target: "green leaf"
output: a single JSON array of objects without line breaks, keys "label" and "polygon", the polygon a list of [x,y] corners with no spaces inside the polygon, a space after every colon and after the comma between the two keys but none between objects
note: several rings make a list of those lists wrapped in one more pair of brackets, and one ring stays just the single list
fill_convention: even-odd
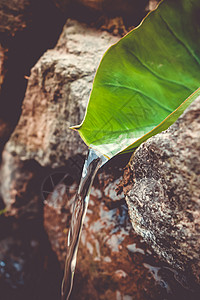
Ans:
[{"label": "green leaf", "polygon": [[87,145],[99,151],[110,158],[120,152],[132,151],[148,138],[168,128],[180,115],[184,110],[200,93],[200,43],[200,0],[164,0],[157,9],[149,14],[138,27],[125,36],[105,53],[96,74],[85,118],[81,125],[75,127]]}]

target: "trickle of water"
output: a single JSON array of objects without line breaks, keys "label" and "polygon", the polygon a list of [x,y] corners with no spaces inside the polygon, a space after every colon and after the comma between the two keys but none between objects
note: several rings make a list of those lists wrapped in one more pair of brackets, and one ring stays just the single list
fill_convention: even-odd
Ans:
[{"label": "trickle of water", "polygon": [[87,209],[89,200],[90,189],[96,174],[99,168],[105,164],[109,160],[105,156],[96,151],[97,150],[90,149],[88,155],[87,159],[85,161],[79,186],[74,203],[74,206],[72,216],[71,223],[68,235],[67,247],[67,251],[64,275],[61,290],[61,300],[68,300],[70,296],[72,289],[73,284],[73,280],[76,264],[78,247],[81,233],[83,224]]}]

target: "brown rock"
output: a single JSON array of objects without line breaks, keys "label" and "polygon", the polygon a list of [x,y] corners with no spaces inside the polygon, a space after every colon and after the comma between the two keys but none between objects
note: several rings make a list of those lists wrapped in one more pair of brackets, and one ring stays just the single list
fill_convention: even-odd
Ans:
[{"label": "brown rock", "polygon": [[132,225],[136,232],[142,236],[164,260],[171,264],[174,268],[183,270],[188,272],[188,277],[195,277],[196,282],[200,283],[200,178],[199,174],[200,166],[200,98],[198,98],[172,126],[166,131],[151,138],[140,146],[135,153],[132,158],[129,165],[132,175],[125,190],[126,194],[126,200],[128,204]]},{"label": "brown rock", "polygon": [[[197,299],[194,294],[180,286],[179,282],[183,281],[183,277],[166,264],[161,263],[150,247],[133,231],[129,220],[127,208],[123,193],[116,195],[116,189],[120,180],[123,171],[122,167],[126,160],[121,165],[116,157],[111,163],[111,161],[97,174],[96,179],[91,191],[91,196],[80,240],[74,284],[72,292],[71,299],[114,299],[119,298],[140,300],[187,299]],[[71,209],[77,187],[77,181],[69,180],[74,173],[68,169],[68,174],[65,183],[61,182],[55,187],[53,192],[46,198],[44,205],[44,226],[49,237],[50,243],[58,258],[61,267],[63,270],[65,261],[67,236],[69,225],[71,218]],[[72,184],[67,185],[67,182]]]},{"label": "brown rock", "polygon": [[[49,172],[52,172],[52,168],[58,167],[67,166],[69,157],[72,163],[77,164],[77,157],[73,163],[73,157],[78,154],[82,154],[86,153],[87,148],[77,133],[68,128],[71,125],[79,124],[83,119],[85,107],[88,100],[95,72],[101,58],[107,48],[119,39],[108,34],[97,31],[75,21],[68,21],[59,40],[55,49],[47,51],[41,58],[32,70],[32,71],[23,105],[21,118],[10,139],[6,145],[4,150],[0,175],[1,184],[0,191],[5,204],[6,204],[7,214],[19,216],[36,217],[41,211],[41,201],[40,194],[43,181]],[[49,169],[40,167],[42,166],[49,167]]]},{"label": "brown rock", "polygon": [[[147,267],[143,265],[148,248],[134,233],[131,228],[128,218],[127,209],[123,198],[123,194],[117,196],[115,192],[119,180],[115,180],[111,174],[100,173],[96,182],[95,187],[92,188],[89,206],[80,240],[75,278],[71,299],[115,299],[116,295],[126,296],[128,298],[141,300],[154,299],[155,295],[159,295],[157,299],[161,299],[161,289],[155,283],[152,276]],[[77,182],[72,182],[72,190],[61,183],[56,186],[53,193],[46,199],[44,209],[44,225],[52,246],[60,262],[61,268],[64,268],[66,253],[66,246],[69,223],[71,219],[70,209],[73,202],[77,187]],[[61,196],[65,190],[65,197]],[[138,282],[139,278],[143,280]],[[145,292],[144,285],[147,290]]]},{"label": "brown rock", "polygon": [[72,131],[68,126],[78,124],[82,121],[85,109],[92,86],[93,79],[98,65],[103,54],[109,46],[119,39],[108,34],[97,31],[75,21],[68,20],[65,26],[55,49],[47,51],[40,59],[32,70],[23,104],[22,114],[18,124],[11,138],[6,146],[6,151],[15,155],[19,156],[21,160],[35,159],[43,166],[59,167],[65,165],[66,160],[70,157],[79,153],[84,153],[87,148],[82,141],[77,133]]}]

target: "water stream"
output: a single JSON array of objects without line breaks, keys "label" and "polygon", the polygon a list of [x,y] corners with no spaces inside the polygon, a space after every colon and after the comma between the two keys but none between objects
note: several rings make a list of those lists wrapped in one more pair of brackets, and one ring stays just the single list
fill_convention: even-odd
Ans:
[{"label": "water stream", "polygon": [[92,149],[90,149],[88,155],[87,159],[85,161],[79,186],[74,203],[73,211],[72,216],[71,223],[68,235],[67,248],[67,253],[65,267],[64,275],[61,290],[61,300],[68,300],[70,296],[72,289],[73,284],[73,280],[76,264],[78,247],[81,233],[83,224],[87,209],[89,200],[90,189],[96,174],[99,168],[106,163],[108,159],[103,155]]}]

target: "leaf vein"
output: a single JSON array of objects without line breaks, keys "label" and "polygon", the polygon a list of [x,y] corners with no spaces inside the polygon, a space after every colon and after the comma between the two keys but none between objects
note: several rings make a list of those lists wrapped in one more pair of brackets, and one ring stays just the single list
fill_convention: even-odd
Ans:
[{"label": "leaf vein", "polygon": [[120,88],[128,89],[140,94],[151,100],[160,107],[170,113],[173,111],[169,108],[164,106],[160,103],[154,98],[151,97],[147,95],[143,92],[139,90],[128,86],[122,85],[116,85],[112,83],[105,83],[105,82],[101,85],[106,86],[110,86]]},{"label": "leaf vein", "polygon": [[127,51],[137,59],[139,63],[143,66],[151,73],[155,76],[160,79],[168,82],[171,83],[179,85],[185,88],[191,92],[192,90],[183,84],[179,82],[172,80],[171,80],[167,78],[162,76],[154,71],[147,65],[137,57],[135,53],[133,52],[128,48],[126,48]]},{"label": "leaf vein", "polygon": [[168,23],[160,13],[160,16],[162,20],[165,24],[166,26],[174,37],[182,44],[187,51],[193,58],[198,64],[199,65],[200,65],[200,61],[199,60],[194,54],[191,50],[189,46],[188,48],[188,44],[187,46],[182,40],[173,30]]}]

